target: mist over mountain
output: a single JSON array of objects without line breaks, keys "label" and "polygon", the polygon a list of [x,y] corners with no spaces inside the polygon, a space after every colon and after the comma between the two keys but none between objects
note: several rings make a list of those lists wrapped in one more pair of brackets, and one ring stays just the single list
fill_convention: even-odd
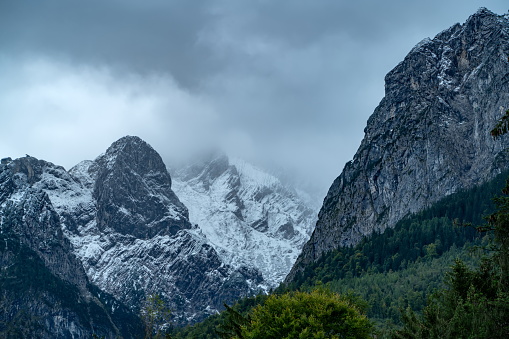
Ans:
[{"label": "mist over mountain", "polygon": [[[241,160],[231,163],[225,155],[181,169],[175,179],[171,177],[160,155],[149,145],[138,137],[128,136],[118,140],[93,161],[85,160],[67,171],[62,167],[30,157],[13,160],[5,158],[2,165],[2,221],[16,211],[17,219],[9,218],[12,230],[20,230],[17,234],[33,248],[42,250],[55,231],[66,245],[58,251],[37,252],[49,270],[87,295],[86,287],[89,282],[115,298],[136,314],[148,295],[157,294],[166,301],[174,316],[174,323],[182,325],[200,320],[223,309],[223,303],[231,303],[241,297],[253,295],[277,287],[290,270],[304,243],[309,239],[315,219],[315,211],[306,205],[296,192],[285,186],[276,178]],[[54,231],[43,228],[42,220],[27,229],[37,233],[21,231],[28,218],[39,219],[37,210],[45,211]],[[35,212],[26,208],[25,199],[44,202]],[[48,254],[66,258],[73,264],[62,265],[62,259],[46,259]]]},{"label": "mist over mountain", "polygon": [[293,265],[303,245],[310,237],[316,218],[316,211],[307,204],[308,195],[303,192],[299,193],[272,175],[240,159],[229,159],[225,154],[215,154],[175,171],[173,182],[175,192],[189,209],[190,221],[197,226],[197,231],[205,236],[225,262],[234,267],[248,266],[257,268],[264,277],[265,290],[277,287],[288,273]]}]

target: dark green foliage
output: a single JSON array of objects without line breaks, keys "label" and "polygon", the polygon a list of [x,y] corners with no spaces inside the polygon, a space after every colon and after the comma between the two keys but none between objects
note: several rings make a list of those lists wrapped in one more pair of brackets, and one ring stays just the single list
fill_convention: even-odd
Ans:
[{"label": "dark green foliage", "polygon": [[[192,339],[196,338],[213,339],[220,338],[219,333],[226,334],[232,330],[228,325],[224,326],[231,321],[231,313],[223,311],[220,314],[211,316],[206,319],[202,322],[194,325],[178,329],[174,329],[173,336],[178,339]],[[229,308],[243,317],[247,315],[250,310],[256,306],[263,303],[269,296],[262,294],[254,297],[242,298]]]},{"label": "dark green foliage", "polygon": [[509,332],[509,194],[509,180],[503,190],[504,196],[499,196],[494,199],[497,208],[495,212],[486,217],[487,224],[477,228],[482,232],[493,232],[494,236],[490,248],[493,254],[484,258],[478,268],[474,270],[469,268],[460,260],[456,261],[451,272],[446,275],[447,288],[440,290],[431,297],[422,315],[416,315],[414,311],[410,309],[403,314],[404,327],[394,333],[394,338],[509,338]]},{"label": "dark green foliage", "polygon": [[418,216],[401,222],[393,229],[388,229],[382,234],[375,234],[362,240],[359,244],[353,247],[341,248],[325,255],[313,264],[308,266],[302,275],[296,277],[291,287],[296,288],[315,286],[318,282],[325,283],[340,279],[358,277],[368,273],[381,273],[395,271],[406,268],[409,263],[436,258],[448,251],[452,246],[461,247],[466,243],[474,240],[477,235],[476,230],[459,227],[453,227],[453,221],[446,217],[423,220]]},{"label": "dark green foliage", "polygon": [[196,338],[211,339],[215,339],[220,338],[216,332],[216,328],[222,323],[222,319],[227,315],[223,312],[221,314],[213,315],[207,318],[203,321],[194,325],[187,326],[182,328],[177,328],[173,330],[172,337],[179,339],[192,339]]},{"label": "dark green foliage", "polygon": [[422,314],[418,314],[409,308],[403,314],[403,327],[394,333],[394,338],[486,338],[509,338],[509,302],[508,293],[500,288],[498,279],[500,272],[493,264],[492,259],[485,259],[477,270],[470,269],[460,260],[456,261],[446,279],[447,288],[439,290],[431,296]]},{"label": "dark green foliage", "polygon": [[507,176],[507,172],[497,176],[494,180],[474,188],[454,194],[443,199],[424,211],[406,218],[397,223],[393,229],[388,229],[382,234],[374,234],[363,239],[360,243],[353,247],[343,247],[326,254],[314,263],[306,267],[303,273],[297,275],[288,287],[295,289],[315,286],[318,282],[325,283],[334,280],[360,276],[367,273],[381,273],[405,269],[407,264],[421,260],[426,260],[440,256],[454,246],[460,248],[466,244],[479,238],[479,234],[474,228],[462,227],[452,227],[456,219],[463,223],[479,224],[482,220],[482,216],[494,211],[494,205],[491,201],[491,197],[496,194]]},{"label": "dark green foliage", "polygon": [[[486,217],[486,224],[476,228],[481,232],[492,232],[494,236],[489,249],[493,251],[493,255],[485,257],[477,269],[471,270],[462,262],[457,260],[451,271],[446,278],[447,288],[439,291],[431,297],[428,304],[421,315],[416,315],[414,311],[409,308],[403,315],[404,326],[393,334],[393,338],[509,338],[509,178],[501,192],[505,195],[493,198],[497,210]],[[490,133],[496,139],[509,131],[509,109]]]},{"label": "dark green foliage", "polygon": [[297,276],[294,281],[284,287],[294,290],[309,290],[320,284],[325,285],[339,293],[353,291],[367,301],[370,306],[367,315],[383,327],[385,323],[400,324],[400,309],[410,308],[419,312],[425,307],[427,298],[436,290],[444,287],[443,276],[458,257],[473,267],[479,260],[469,254],[470,249],[487,241],[474,227],[461,227],[454,224],[477,223],[481,221],[483,216],[496,210],[491,198],[498,191],[508,173],[503,173],[490,182],[447,197],[423,211],[402,220],[392,229],[388,229],[382,234],[375,234],[364,239],[354,247],[338,249],[325,255],[315,263],[307,267],[303,274]]},{"label": "dark green foliage", "polygon": [[[261,295],[254,297],[241,299],[231,307],[227,306],[227,310],[217,315],[209,317],[201,323],[180,329],[175,329],[173,335],[176,338],[184,338],[188,339],[195,338],[231,338],[237,336],[242,335],[242,326],[246,326],[246,322],[251,320],[250,314],[257,307],[263,306],[269,298],[275,297],[280,298],[284,295],[290,295],[294,292],[280,288],[270,296],[265,295]],[[360,313],[365,314],[368,305],[353,295],[345,294],[341,299],[346,301],[351,305],[355,305],[355,307]],[[319,293],[332,294],[331,292],[321,289]],[[365,331],[373,327],[369,324],[365,327]]]},{"label": "dark green foliage", "polygon": [[220,337],[225,339],[237,337],[238,338],[243,338],[242,332],[245,327],[249,325],[250,321],[249,315],[245,316],[240,313],[234,309],[225,304],[224,305],[226,309],[225,312],[226,316],[222,323],[216,328],[216,332]]},{"label": "dark green foliage", "polygon": [[500,119],[496,125],[490,132],[491,136],[495,138],[497,138],[505,134],[509,131],[509,110],[507,110],[504,116]]},{"label": "dark green foliage", "polygon": [[358,277],[346,278],[330,282],[326,285],[332,290],[341,294],[350,292],[354,292],[367,302],[369,306],[367,314],[372,320],[376,321],[379,327],[386,327],[391,324],[398,324],[400,320],[400,310],[409,307],[418,312],[425,306],[428,296],[438,289],[443,287],[443,276],[450,268],[456,257],[460,257],[474,262],[468,255],[468,251],[464,248],[453,248],[438,258],[431,259],[409,264],[407,268],[392,272],[376,273],[368,273]]},{"label": "dark green foliage", "polygon": [[230,322],[226,325],[232,330],[223,334],[222,338],[255,339],[282,339],[305,338],[369,338],[373,328],[366,316],[362,314],[363,307],[358,305],[352,298],[339,295],[324,289],[318,289],[309,293],[305,292],[290,292],[279,295],[275,294],[268,297],[263,304],[256,306],[246,317],[229,308],[225,311],[231,315]]},{"label": "dark green foliage", "polygon": [[440,256],[454,246],[460,248],[466,244],[479,238],[478,232],[473,228],[453,226],[455,220],[465,223],[478,223],[482,220],[482,216],[494,211],[494,206],[490,198],[496,193],[506,177],[508,173],[503,173],[491,181],[472,189],[457,193],[443,199],[429,208],[419,213],[408,217],[398,222],[393,229],[388,229],[382,234],[374,234],[365,238],[358,244],[352,247],[343,247],[324,255],[317,261],[310,265],[288,285],[292,289],[305,288],[315,286],[318,282],[323,283],[340,279],[358,277],[368,273],[379,273],[395,271],[405,268],[413,262],[432,259]]}]

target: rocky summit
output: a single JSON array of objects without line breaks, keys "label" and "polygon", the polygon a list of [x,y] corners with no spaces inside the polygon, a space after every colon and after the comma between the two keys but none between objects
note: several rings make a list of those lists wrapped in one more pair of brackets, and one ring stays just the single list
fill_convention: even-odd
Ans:
[{"label": "rocky summit", "polygon": [[[128,136],[117,141],[95,160],[82,162],[67,172],[64,168],[30,157],[7,161],[1,165],[0,186],[2,234],[6,234],[8,230],[27,247],[34,259],[42,262],[41,266],[53,276],[74,287],[78,296],[85,297],[94,295],[86,287],[91,283],[103,295],[110,295],[135,313],[139,312],[140,306],[149,294],[159,294],[173,312],[175,324],[184,324],[202,319],[222,308],[224,302],[230,303],[239,298],[257,293],[263,278],[256,268],[239,265],[234,268],[225,263],[203,235],[193,230],[188,218],[188,210],[173,192],[171,178],[159,154],[140,138]],[[8,254],[12,247],[3,248],[3,263],[17,260],[15,254]],[[74,322],[80,333],[92,333],[89,328],[80,328],[80,323]],[[69,322],[71,318],[64,316],[59,321]]]},{"label": "rocky summit", "polygon": [[[241,160],[231,160],[223,154],[211,157],[178,169],[173,180],[159,154],[141,138],[128,136],[118,140],[94,160],[83,161],[69,170],[45,161],[29,157],[13,160],[6,158],[2,160],[0,188],[2,231],[12,230],[26,245],[33,255],[50,274],[72,286],[83,299],[93,295],[91,288],[109,301],[109,305],[126,305],[131,312],[138,313],[147,295],[158,294],[166,301],[174,316],[174,324],[181,325],[200,320],[223,309],[223,303],[232,303],[240,297],[253,295],[277,287],[291,268],[305,242],[309,239],[315,220],[315,211],[307,206],[300,194],[283,184],[275,177]],[[92,333],[78,324],[79,333]],[[111,333],[135,331],[121,328]]]},{"label": "rocky summit", "polygon": [[[138,137],[125,137],[112,144],[105,153],[96,159],[86,171],[92,173],[94,182],[93,197],[97,204],[97,226],[102,230],[109,228],[123,235],[131,235],[137,238],[144,239],[152,238],[156,235],[175,235],[179,230],[190,228],[187,209],[179,200],[171,188],[171,178],[162,159],[154,149]],[[78,167],[72,171],[78,171]]]},{"label": "rocky summit", "polygon": [[[171,178],[159,154],[149,145],[138,137],[128,136],[113,143],[104,154],[93,161],[85,161],[72,168],[69,172],[73,182],[78,188],[71,192],[61,189],[62,185],[56,184],[57,188],[48,194],[63,217],[66,233],[72,244],[76,255],[81,260],[90,280],[100,288],[136,310],[148,294],[157,294],[167,301],[175,316],[175,323],[182,324],[199,320],[223,307],[223,302],[231,302],[240,297],[257,293],[256,285],[262,278],[256,270],[244,267],[233,268],[223,263],[214,248],[208,244],[206,238],[192,231],[187,209],[176,196],[171,187]],[[79,194],[80,201],[67,196]]]},{"label": "rocky summit", "polygon": [[382,232],[407,215],[419,211],[447,195],[486,181],[509,166],[506,150],[509,145],[508,138],[493,139],[489,132],[509,106],[509,16],[499,16],[482,7],[463,24],[457,24],[445,30],[432,39],[425,39],[413,48],[401,63],[388,73],[385,79],[385,96],[368,120],[364,138],[352,161],[348,162],[330,188],[322,206],[314,232],[288,277],[287,282],[308,263],[315,261],[324,253],[338,247],[356,244],[363,237],[374,232]]}]

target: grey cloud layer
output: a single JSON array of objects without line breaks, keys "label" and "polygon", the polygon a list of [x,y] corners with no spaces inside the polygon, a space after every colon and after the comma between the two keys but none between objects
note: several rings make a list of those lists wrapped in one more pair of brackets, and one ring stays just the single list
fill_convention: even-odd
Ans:
[{"label": "grey cloud layer", "polygon": [[[96,155],[116,138],[126,134],[137,134],[145,138],[167,157],[215,144],[265,165],[285,170],[316,183],[322,194],[358,147],[366,120],[383,95],[383,77],[421,39],[433,36],[456,22],[462,22],[482,5],[501,14],[509,9],[505,1],[367,1],[161,1],[65,1],[49,0],[44,2],[28,1],[0,1],[0,88],[7,89],[0,93],[0,117],[8,132],[0,136],[0,152],[18,153],[30,148],[53,157],[48,160],[70,166],[74,160]],[[25,135],[22,142],[15,136],[23,128]]]}]

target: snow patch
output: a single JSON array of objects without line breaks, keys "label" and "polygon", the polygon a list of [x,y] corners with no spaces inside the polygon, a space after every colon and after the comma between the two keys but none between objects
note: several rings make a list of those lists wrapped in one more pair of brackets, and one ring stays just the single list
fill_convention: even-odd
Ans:
[{"label": "snow patch", "polygon": [[[199,226],[189,232],[197,235],[204,235],[225,263],[236,268],[244,266],[257,268],[264,275],[264,289],[277,287],[291,269],[305,242],[309,239],[316,221],[316,211],[312,209],[293,191],[283,186],[279,179],[240,159],[236,158],[228,161],[236,170],[229,169],[225,170],[211,182],[204,183],[201,178],[208,177],[194,168],[195,175],[180,171],[178,177],[173,179],[173,188],[181,201],[188,207],[190,222]],[[215,171],[209,167],[212,161],[208,164],[203,164],[204,169]]]}]

